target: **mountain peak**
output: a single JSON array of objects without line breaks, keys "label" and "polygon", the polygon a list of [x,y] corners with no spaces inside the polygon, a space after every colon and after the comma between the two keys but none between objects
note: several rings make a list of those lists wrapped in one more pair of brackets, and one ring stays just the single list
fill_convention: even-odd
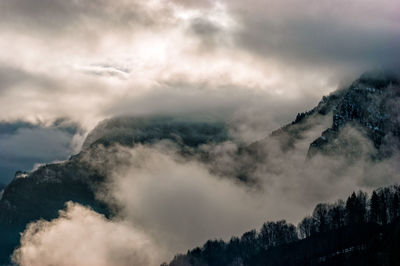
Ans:
[{"label": "mountain peak", "polygon": [[310,144],[309,155],[313,155],[319,151],[332,154],[337,152],[342,148],[343,140],[339,136],[343,128],[350,126],[354,127],[363,135],[370,139],[377,150],[378,157],[387,156],[387,147],[393,138],[400,139],[400,120],[398,118],[400,99],[400,91],[399,80],[396,75],[391,72],[376,71],[367,72],[362,75],[348,87],[337,91],[322,99],[317,108],[319,110],[327,109],[322,114],[330,112],[332,116],[332,122],[331,126],[322,132],[321,136]]},{"label": "mountain peak", "polygon": [[225,124],[219,121],[210,121],[206,119],[190,119],[182,117],[156,116],[146,117],[136,117],[124,116],[108,119],[100,122],[98,126],[89,133],[83,145],[83,151],[94,145],[101,144],[106,145],[118,143],[122,145],[131,146],[137,143],[148,144],[163,140],[169,140],[177,144],[193,147],[210,142],[220,142],[228,139],[228,133],[226,129]]}]

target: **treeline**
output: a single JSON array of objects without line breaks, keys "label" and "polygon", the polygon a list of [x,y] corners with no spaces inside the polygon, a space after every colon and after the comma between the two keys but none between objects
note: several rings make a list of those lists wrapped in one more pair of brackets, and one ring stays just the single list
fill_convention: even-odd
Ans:
[{"label": "treeline", "polygon": [[400,214],[400,186],[392,186],[373,191],[371,198],[369,199],[367,193],[360,191],[356,194],[354,191],[346,202],[340,200],[333,204],[318,204],[315,208],[312,215],[304,218],[298,225],[298,234],[300,238],[305,238],[320,232],[326,232],[332,230],[336,230],[347,225],[367,223],[376,223],[381,225],[385,225],[395,220]]},{"label": "treeline", "polygon": [[[368,231],[393,223],[400,215],[400,186],[396,185],[375,190],[369,198],[366,192],[353,192],[346,201],[340,200],[332,204],[317,204],[312,214],[302,219],[297,227],[283,220],[275,222],[265,222],[259,231],[253,230],[245,233],[240,237],[233,237],[227,242],[220,240],[209,240],[202,246],[188,251],[186,255],[177,255],[170,264],[163,263],[162,266],[214,266],[229,265],[233,266],[248,265],[257,265],[267,254],[271,255],[275,249],[282,253],[277,247],[294,245],[301,241],[310,245],[310,238],[313,242],[313,246],[317,242],[325,243],[330,242],[330,250],[335,249],[331,244],[337,241],[335,233],[340,234],[347,231],[354,232],[360,228],[364,228]],[[341,243],[355,243],[355,240],[341,239]],[[363,236],[352,234],[352,238],[364,239]],[[347,232],[341,238],[351,237]],[[326,255],[332,251],[325,250]],[[329,237],[332,241],[323,238]],[[362,247],[366,249],[365,242]]]}]

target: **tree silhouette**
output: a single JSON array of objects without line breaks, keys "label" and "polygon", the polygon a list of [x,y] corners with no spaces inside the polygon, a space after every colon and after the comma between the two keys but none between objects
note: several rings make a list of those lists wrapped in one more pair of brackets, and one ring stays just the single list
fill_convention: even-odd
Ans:
[{"label": "tree silhouette", "polygon": [[377,191],[373,191],[370,201],[370,208],[369,217],[369,221],[373,223],[379,223],[380,204],[380,198],[376,192]]},{"label": "tree silhouette", "polygon": [[346,211],[344,202],[341,200],[339,200],[329,208],[328,212],[329,230],[336,230],[344,226],[345,224]]},{"label": "tree silhouette", "polygon": [[259,240],[262,248],[267,249],[271,247],[278,246],[283,244],[292,242],[298,240],[296,228],[293,224],[287,224],[285,220],[280,220],[282,221],[264,223],[260,231],[259,236]]},{"label": "tree silhouette", "polygon": [[[207,241],[202,247],[188,251],[186,255],[177,255],[168,266],[209,266],[224,265],[231,266],[286,265],[400,265],[400,257],[398,253],[400,246],[400,190],[399,185],[375,190],[369,200],[367,194],[361,191],[352,193],[345,201],[339,200],[333,204],[320,203],[316,205],[311,216],[307,216],[302,219],[297,228],[284,220],[264,223],[259,232],[252,230],[245,233],[240,237],[232,237],[228,243],[220,240]],[[324,260],[331,260],[328,264],[323,264]]]},{"label": "tree silhouette", "polygon": [[321,204],[317,204],[313,212],[313,217],[317,232],[324,232],[328,231],[328,206],[329,205],[320,203]]},{"label": "tree silhouette", "polygon": [[367,194],[364,192],[360,191],[356,194],[354,191],[352,194],[347,200],[346,203],[346,216],[347,224],[351,225],[353,224],[357,224],[364,223],[366,219]]},{"label": "tree silhouette", "polygon": [[298,226],[299,235],[301,239],[307,238],[309,237],[316,232],[314,221],[314,220],[312,217],[308,216],[304,218],[301,221]]}]

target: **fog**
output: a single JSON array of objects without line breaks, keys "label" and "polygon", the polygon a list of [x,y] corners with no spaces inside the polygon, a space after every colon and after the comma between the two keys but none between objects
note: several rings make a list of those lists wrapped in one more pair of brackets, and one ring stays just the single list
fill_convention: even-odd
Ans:
[{"label": "fog", "polygon": [[[115,146],[111,148],[129,156],[126,161],[111,163],[107,183],[97,191],[98,198],[121,208],[114,218],[108,219],[83,206],[71,202],[56,220],[32,222],[22,235],[21,247],[14,252],[13,260],[20,265],[156,265],[211,238],[228,238],[260,226],[265,221],[283,219],[295,223],[311,212],[316,203],[333,201],[359,189],[369,190],[398,181],[398,154],[381,162],[372,161],[368,155],[374,147],[363,134],[350,126],[342,130],[343,137],[356,140],[359,157],[351,162],[347,157],[318,155],[310,159],[306,158],[309,145],[333,121],[320,119],[296,142],[290,153],[283,151],[278,140],[266,137],[274,130],[291,121],[297,113],[314,107],[322,97],[357,77],[360,73],[373,68],[397,68],[399,60],[399,3],[395,1],[315,1],[309,0],[193,1],[189,0],[117,1],[97,0],[93,1],[5,0],[0,3],[0,122],[8,125],[22,121],[38,127],[17,130],[0,137],[0,146],[10,159],[24,157],[31,164],[63,159],[79,151],[85,135],[104,119],[116,116],[183,115],[190,117],[213,117],[227,123],[232,140],[224,143],[204,145],[200,149],[214,156],[212,162],[204,162],[197,156],[184,158],[175,144],[138,145],[132,148]],[[257,149],[264,156],[261,160],[237,155],[238,148],[258,140]],[[60,131],[51,126],[61,117],[79,126],[75,133]],[[250,167],[251,184],[245,184],[235,179],[240,167]]]},{"label": "fog", "polygon": [[[154,265],[170,260],[177,253],[202,244],[209,239],[221,238],[227,240],[234,235],[239,236],[250,229],[259,228],[264,222],[285,219],[289,222],[296,224],[305,216],[311,214],[315,204],[322,202],[333,202],[340,198],[345,199],[352,191],[360,189],[368,192],[375,188],[400,181],[396,174],[398,170],[397,155],[389,159],[377,162],[372,161],[369,155],[374,148],[372,143],[353,127],[343,128],[340,139],[351,139],[356,145],[359,156],[352,160],[344,156],[328,156],[320,155],[307,159],[306,155],[310,141],[317,137],[326,124],[322,119],[296,143],[294,149],[289,152],[282,151],[280,141],[271,137],[261,141],[258,146],[266,156],[260,160],[236,156],[237,144],[230,141],[219,144],[206,144],[200,149],[209,151],[216,161],[210,164],[195,157],[182,156],[179,147],[165,140],[153,145],[137,145],[133,148],[118,146],[104,148],[106,153],[114,154],[105,165],[97,166],[106,168],[109,173],[107,182],[98,188],[97,197],[113,206],[118,206],[116,215],[110,221],[95,213],[77,205],[68,205],[66,213],[62,211],[59,218],[50,222],[37,222],[28,227],[23,236],[20,249],[15,252],[14,259],[22,265],[45,265],[58,262],[62,265],[65,261],[82,265],[78,258],[86,249],[80,250],[79,245],[87,246],[90,253],[92,248],[104,250],[94,257],[88,256],[84,257],[101,265]],[[235,165],[250,164],[256,170],[249,172],[255,183],[243,183],[236,179]],[[87,230],[87,240],[76,242],[75,233],[64,235],[63,231],[76,232],[75,227],[70,230],[61,227],[65,223]],[[146,254],[155,260],[135,264],[136,254],[140,254],[140,259]],[[90,217],[94,216],[92,224],[87,224],[86,220],[80,221],[86,216]],[[97,227],[117,227],[117,229],[100,230],[99,238]],[[61,246],[53,245],[55,234]],[[124,228],[123,235],[111,232],[119,232],[120,225]],[[128,240],[131,235],[136,238],[139,231],[138,241]],[[113,254],[121,254],[124,260],[117,259]],[[67,260],[65,253],[77,256]],[[80,210],[86,215],[74,215]],[[142,248],[150,242],[149,248]],[[60,247],[60,253],[55,252]],[[99,163],[94,159],[93,164]]]},{"label": "fog", "polygon": [[[242,122],[241,129],[245,130],[249,116],[258,116],[258,131],[244,137],[246,142],[251,142],[290,121],[296,113],[313,107],[322,97],[367,70],[378,67],[396,68],[399,54],[396,50],[400,40],[398,29],[399,20],[397,15],[398,3],[391,1],[318,1],[281,1],[253,0],[245,4],[240,1],[171,1],[167,0],[143,1],[110,1],[99,0],[89,3],[78,1],[36,1],[34,5],[28,0],[4,0],[0,4],[0,121],[4,123],[27,122],[39,125],[49,125],[61,117],[77,123],[87,133],[101,120],[118,115],[130,115],[203,113]],[[55,161],[59,156],[55,155],[36,163]],[[3,180],[10,180],[13,169]]]},{"label": "fog", "polygon": [[80,205],[69,202],[66,207],[66,211],[60,211],[60,217],[50,222],[46,221],[39,221],[28,226],[21,240],[21,247],[14,252],[12,260],[20,265],[97,265],[101,266],[112,265],[153,265],[157,254],[153,248],[153,243],[142,233],[131,226],[127,226],[123,222],[109,221],[101,215]]}]

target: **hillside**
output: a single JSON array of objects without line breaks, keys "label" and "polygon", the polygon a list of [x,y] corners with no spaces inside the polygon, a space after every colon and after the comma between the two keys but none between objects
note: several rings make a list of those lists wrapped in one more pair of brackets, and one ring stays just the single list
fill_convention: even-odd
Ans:
[{"label": "hillside", "polygon": [[257,265],[269,265],[273,266],[282,265],[398,265],[400,261],[399,251],[400,247],[400,190],[398,186],[393,186],[375,190],[370,199],[362,192],[354,193],[344,201],[340,200],[333,204],[319,204],[315,207],[312,216],[307,216],[297,227],[284,221],[266,222],[259,231],[253,230],[245,233],[240,237],[233,237],[227,242],[220,240],[209,240],[203,246],[188,250],[185,255],[178,255],[168,264],[162,264],[166,266],[189,266],[246,265],[250,266]]},{"label": "hillside", "polygon": [[104,203],[96,197],[96,192],[107,179],[108,174],[125,163],[119,156],[117,149],[107,148],[110,144],[129,146],[140,144],[156,143],[162,140],[167,140],[178,145],[180,151],[187,156],[196,152],[199,145],[211,142],[220,142],[227,139],[227,133],[223,124],[215,122],[200,121],[196,122],[186,122],[175,118],[156,118],[142,119],[127,117],[105,120],[89,134],[82,151],[65,162],[45,165],[30,173],[17,172],[11,183],[6,186],[0,202],[0,264],[7,262],[10,255],[19,242],[19,233],[23,231],[28,223],[40,219],[50,220],[56,218],[59,210],[64,208],[66,201],[72,201],[90,207],[100,213],[110,216],[117,207]]},{"label": "hillside", "polygon": [[285,145],[290,147],[290,144],[297,140],[307,131],[313,128],[323,117],[328,117],[331,122],[330,126],[324,129],[319,137],[310,143],[308,156],[313,156],[318,153],[322,153],[331,155],[338,154],[357,155],[357,150],[348,150],[349,146],[355,148],[354,143],[349,143],[349,140],[340,134],[345,127],[350,126],[354,128],[371,141],[376,150],[370,155],[380,158],[390,156],[394,151],[398,150],[398,144],[400,136],[399,104],[400,102],[400,86],[399,79],[393,74],[386,72],[367,72],[348,86],[323,97],[316,107],[309,111],[300,113],[292,123],[272,133],[272,136],[279,137],[287,135],[285,139]]},{"label": "hillside", "polygon": [[[272,133],[269,137],[245,146],[233,142],[226,123],[210,120],[191,120],[173,117],[119,117],[103,121],[88,135],[81,152],[65,162],[45,165],[30,173],[17,173],[11,183],[5,187],[0,203],[0,264],[8,261],[10,255],[19,242],[19,235],[28,223],[40,219],[50,220],[56,217],[67,201],[75,201],[111,218],[118,210],[119,206],[115,206],[99,198],[96,193],[103,185],[112,171],[122,166],[126,163],[116,147],[119,146],[132,147],[136,145],[153,145],[161,143],[173,146],[182,157],[198,161],[206,166],[208,170],[218,176],[232,178],[242,184],[257,186],[258,178],[253,175],[259,165],[265,167],[275,154],[264,148],[270,139],[279,140],[281,153],[289,153],[296,147],[296,143],[303,141],[309,132],[316,131],[317,137],[308,143],[308,150],[304,154],[304,159],[321,154],[325,156],[343,156],[354,159],[366,152],[374,160],[390,157],[398,148],[400,133],[399,115],[400,91],[399,81],[390,74],[382,73],[366,73],[349,86],[324,97],[318,105],[310,111],[299,113],[293,122]],[[276,254],[268,249],[256,254],[258,262],[277,254],[297,254],[302,252],[311,258],[316,259],[315,246],[337,236],[327,231],[298,242],[293,235],[293,243],[277,248]],[[392,244],[391,233],[385,234],[386,230],[395,230],[398,226],[394,219],[390,225],[378,225],[365,224],[360,230],[372,231],[371,239],[377,239],[377,235],[384,234],[382,239]],[[349,126],[372,143],[372,149],[363,150],[360,140],[343,133]],[[225,157],[209,148],[222,143],[234,144],[235,148]],[[340,228],[338,235],[344,236],[353,228],[349,224]],[[355,235],[349,238],[363,245],[365,239]],[[240,246],[228,252],[240,253],[249,248]],[[309,249],[301,251],[305,243],[313,243]],[[377,240],[379,246],[386,252],[385,246]],[[183,265],[176,260],[170,265]],[[226,167],[220,167],[220,163],[225,163]],[[291,225],[288,230],[294,230]]]}]

